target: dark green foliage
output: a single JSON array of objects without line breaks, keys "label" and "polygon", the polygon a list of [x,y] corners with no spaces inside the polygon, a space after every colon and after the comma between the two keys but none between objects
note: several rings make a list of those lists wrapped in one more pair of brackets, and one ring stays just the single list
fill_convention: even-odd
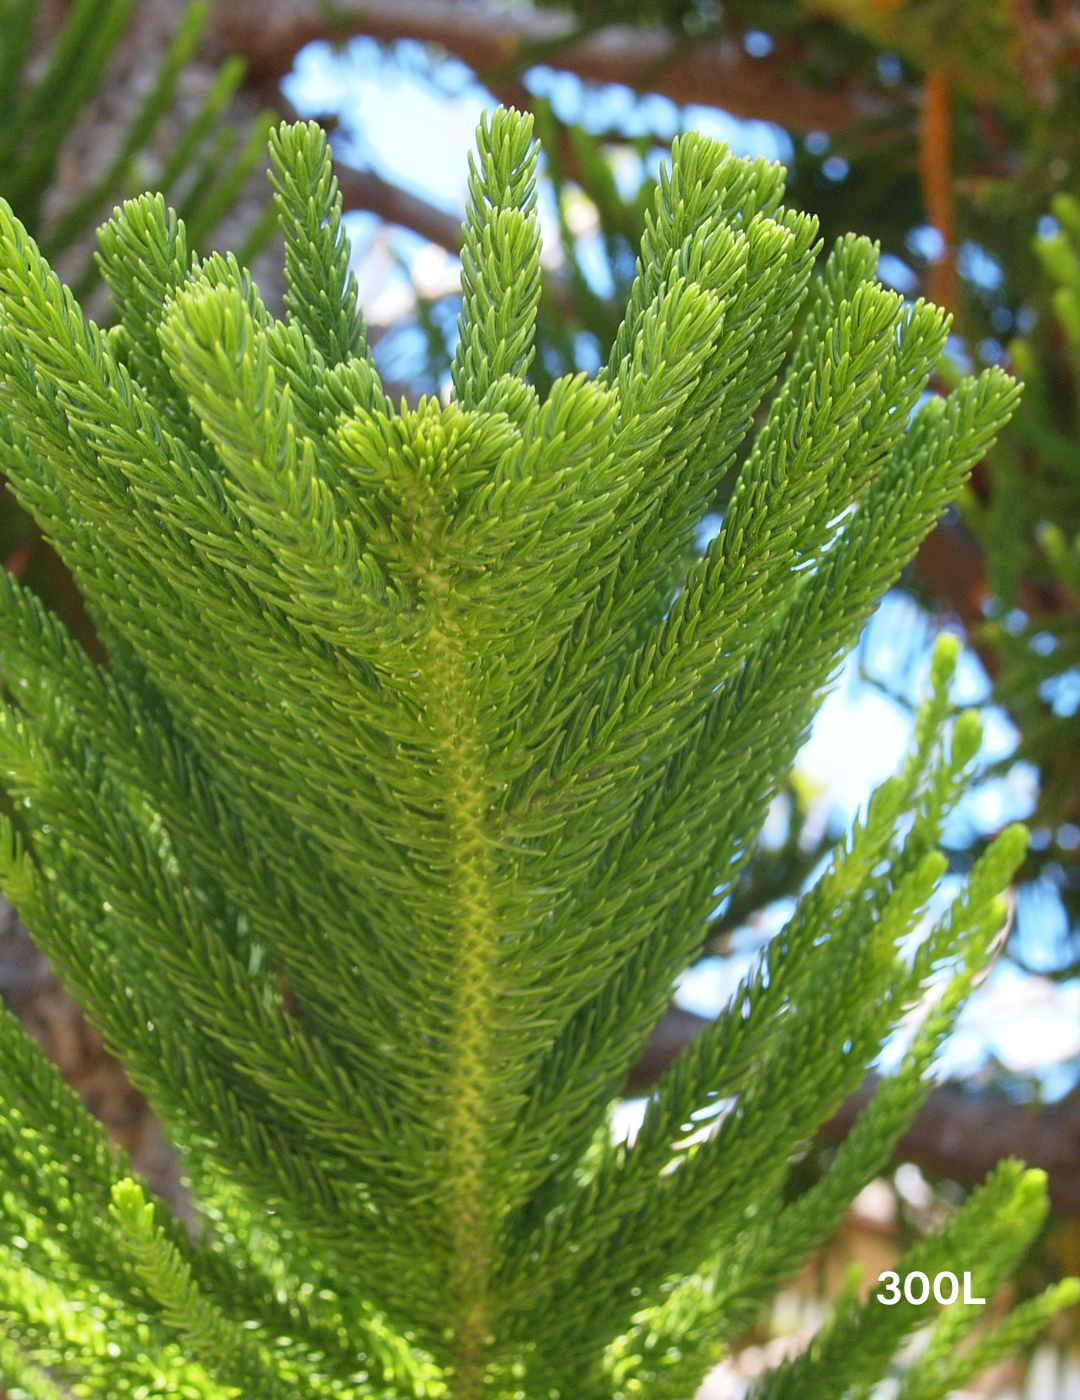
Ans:
[{"label": "dark green foliage", "polygon": [[[684,137],[658,188],[624,325],[600,377],[562,376],[542,399],[528,378],[539,283],[531,124],[501,110],[482,126],[471,180],[462,335],[450,404],[391,405],[364,347],[325,140],[317,126],[282,128],[271,144],[287,251],[289,322],[274,322],[237,259],[191,259],[182,224],[150,195],[125,205],[102,233],[102,264],[121,318],[108,333],[87,322],[13,215],[0,210],[0,341],[5,471],[76,577],[110,657],[102,670],[15,580],[0,577],[0,768],[6,792],[0,882],[184,1149],[209,1228],[196,1243],[133,1181],[30,1047],[0,1084],[18,1131],[6,1136],[0,1306],[21,1359],[102,1395],[188,1384],[194,1394],[325,1395],[382,1387],[417,1396],[690,1394],[723,1342],[755,1315],[882,1166],[926,1091],[934,1054],[998,931],[1025,833],[1003,832],[944,915],[921,924],[944,868],[937,839],[980,741],[973,716],[947,723],[956,645],[942,643],[913,759],[876,799],[733,1005],[660,1082],[634,1145],[612,1141],[608,1113],[724,892],[734,884],[835,665],[1014,406],[1015,386],[994,369],[910,417],[946,337],[942,315],[880,288],[866,241],[841,239],[817,280],[815,222],[782,207],[782,171]],[[818,1185],[785,1205],[790,1165],[932,983],[941,993],[909,1052]],[[884,1364],[922,1313],[865,1325],[845,1307],[829,1337],[863,1326],[874,1347],[775,1377],[778,1389],[836,1395]],[[1043,1189],[1015,1173],[974,1200],[928,1249],[951,1264],[982,1227],[1020,1238],[1014,1207]],[[720,535],[698,560],[688,543],[779,376],[781,385],[744,459]],[[89,1302],[110,1336],[107,1364],[82,1320]]]}]

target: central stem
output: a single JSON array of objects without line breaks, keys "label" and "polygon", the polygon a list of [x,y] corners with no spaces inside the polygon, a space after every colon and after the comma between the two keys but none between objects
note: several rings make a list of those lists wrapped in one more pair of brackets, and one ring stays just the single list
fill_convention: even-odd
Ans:
[{"label": "central stem", "polygon": [[474,1400],[483,1393],[486,1356],[489,1343],[489,1285],[492,1229],[488,1151],[495,1050],[493,1016],[498,990],[496,971],[500,928],[495,896],[495,845],[488,831],[486,750],[477,736],[467,646],[452,618],[442,615],[431,636],[435,674],[441,680],[436,734],[445,765],[451,873],[450,897],[455,935],[455,996],[448,1082],[447,1200],[453,1248],[452,1286],[456,1311],[454,1390],[464,1400]]}]

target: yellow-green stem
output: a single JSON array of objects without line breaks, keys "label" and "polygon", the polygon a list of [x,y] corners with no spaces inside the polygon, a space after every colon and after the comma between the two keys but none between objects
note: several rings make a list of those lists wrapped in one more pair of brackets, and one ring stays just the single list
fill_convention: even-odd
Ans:
[{"label": "yellow-green stem", "polygon": [[437,730],[447,778],[446,815],[449,829],[452,876],[451,904],[455,931],[454,985],[456,998],[448,1091],[447,1194],[454,1258],[451,1284],[456,1302],[454,1391],[463,1400],[475,1400],[483,1391],[490,1324],[488,1301],[492,1230],[488,1152],[491,1080],[495,1049],[492,1022],[497,994],[498,913],[495,895],[494,843],[489,832],[485,750],[476,737],[469,699],[467,647],[450,617],[443,616],[431,634],[432,660],[441,683]]}]

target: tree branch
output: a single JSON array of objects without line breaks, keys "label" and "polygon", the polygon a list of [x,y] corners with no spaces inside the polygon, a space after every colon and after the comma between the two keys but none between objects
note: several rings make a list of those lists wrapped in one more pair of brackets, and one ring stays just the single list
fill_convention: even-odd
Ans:
[{"label": "tree branch", "polygon": [[[933,596],[945,605],[964,626],[968,643],[979,657],[992,681],[1001,674],[1001,662],[994,649],[983,636],[986,615],[982,608],[991,595],[984,554],[981,546],[964,525],[945,518],[922,542],[913,564],[914,574]],[[1076,604],[1057,583],[1020,579],[1016,602],[1030,618],[1052,617],[1075,613]]]},{"label": "tree branch", "polygon": [[[342,196],[344,212],[362,210],[374,213],[386,221],[403,226],[454,253],[460,251],[462,219],[437,207],[368,170],[359,170],[335,161],[333,168]],[[298,112],[276,83],[266,82],[252,89],[257,98],[259,107],[275,110],[287,123],[300,120]],[[320,114],[319,119],[327,131],[332,131],[337,119],[328,114]]]},{"label": "tree branch", "polygon": [[[936,1088],[897,1147],[896,1157],[965,1185],[978,1185],[1001,1158],[1013,1156],[1047,1172],[1052,1206],[1060,1215],[1080,1219],[1080,1104],[1070,1103],[1043,1109],[1020,1105],[1001,1097],[948,1084]],[[645,1094],[675,1058],[711,1022],[673,1006],[653,1033],[645,1052],[629,1076],[628,1091]],[[821,1132],[828,1141],[842,1141],[876,1088],[880,1078],[872,1073]]]},{"label": "tree branch", "polygon": [[793,72],[796,40],[783,41],[767,58],[751,58],[734,39],[683,41],[664,28],[611,25],[576,43],[574,17],[558,10],[515,11],[459,0],[368,0],[354,7],[331,10],[317,0],[214,0],[213,31],[224,49],[244,55],[255,82],[277,81],[289,71],[298,50],[317,39],[339,42],[362,33],[381,40],[408,38],[440,45],[482,75],[527,61],[530,48],[544,48],[544,62],[588,80],[618,83],[664,95],[677,102],[717,105],[739,117],[775,121],[797,131],[839,131],[857,120],[882,113],[889,105],[882,95],[844,79],[817,88]]},{"label": "tree branch", "polygon": [[335,162],[334,169],[342,193],[344,210],[365,210],[375,213],[388,222],[399,224],[456,254],[460,248],[462,220],[437,208],[418,197],[386,181],[372,171],[359,171]]},{"label": "tree branch", "polygon": [[[1001,1158],[1016,1157],[1047,1172],[1051,1203],[1057,1214],[1080,1219],[1080,1107],[1073,1102],[1042,1108],[1020,1105],[1004,1098],[947,1084],[935,1089],[898,1146],[895,1156],[966,1185],[978,1185]],[[836,1141],[847,1135],[859,1111],[872,1095],[879,1077],[870,1074],[859,1092],[846,1102],[833,1120],[823,1130],[824,1137]]]}]

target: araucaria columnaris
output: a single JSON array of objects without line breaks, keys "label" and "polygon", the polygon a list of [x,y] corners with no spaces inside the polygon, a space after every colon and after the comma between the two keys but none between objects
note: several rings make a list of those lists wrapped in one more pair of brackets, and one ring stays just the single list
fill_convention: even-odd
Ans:
[{"label": "araucaria columnaris", "polygon": [[[600,375],[561,378],[542,404],[527,378],[541,275],[530,120],[501,110],[481,126],[463,249],[463,312],[450,401],[393,406],[366,345],[325,141],[317,126],[282,126],[271,141],[288,279],[288,321],[274,321],[235,260],[190,258],[182,224],[151,196],[128,203],[101,232],[101,262],[118,318],[106,332],[87,322],[9,211],[0,212],[2,469],[73,572],[109,656],[100,669],[10,576],[0,581],[0,770],[6,792],[0,882],[180,1145],[205,1225],[192,1236],[131,1177],[79,1103],[10,1018],[0,1020],[0,1299],[3,1381],[32,1395],[220,1395],[685,1396],[881,1168],[928,1087],[926,1071],[1002,921],[1001,895],[1023,851],[1023,832],[1005,832],[913,953],[910,939],[945,868],[936,839],[978,745],[977,721],[948,718],[955,645],[943,644],[911,761],[875,800],[727,1011],[663,1076],[632,1146],[612,1139],[609,1110],[754,839],[836,662],[1010,412],[1015,389],[997,369],[919,407],[947,331],[940,311],[882,289],[871,244],[844,239],[815,278],[815,221],[781,207],[783,171],[687,135],[660,185],[624,327]],[[983,1293],[1005,1277],[1042,1217],[1042,1181],[1008,1164],[906,1262],[915,1270],[970,1270]],[[844,1301],[812,1351],[762,1382],[774,1396],[837,1396],[880,1377],[901,1340],[936,1304]],[[939,993],[899,1072],[887,1079],[820,1181],[794,1201],[785,1187],[792,1158],[859,1083],[883,1041],[932,982]],[[925,1398],[964,1382],[954,1346],[979,1310],[948,1307],[910,1393]],[[699,556],[694,530],[772,393],[716,540]],[[1071,1291],[1066,1284],[979,1341],[976,1362],[1031,1335]]]}]

